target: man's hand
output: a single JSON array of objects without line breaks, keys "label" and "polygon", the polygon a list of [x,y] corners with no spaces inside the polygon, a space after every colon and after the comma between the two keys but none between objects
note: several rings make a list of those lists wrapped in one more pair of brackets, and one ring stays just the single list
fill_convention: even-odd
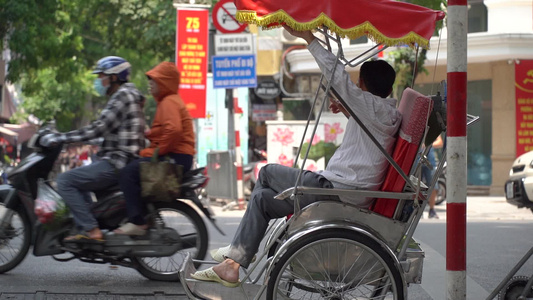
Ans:
[{"label": "man's hand", "polygon": [[338,101],[332,98],[329,98],[330,102],[329,109],[335,114],[341,112],[340,107],[339,109],[340,103],[339,104]]},{"label": "man's hand", "polygon": [[304,39],[309,45],[315,38],[315,37],[311,31],[297,31],[291,28],[285,24],[283,24],[283,28],[288,31],[291,35]]},{"label": "man's hand", "polygon": [[339,101],[333,98],[329,98],[330,102],[329,109],[335,114],[341,112],[347,117],[349,117],[349,115],[347,111]]}]

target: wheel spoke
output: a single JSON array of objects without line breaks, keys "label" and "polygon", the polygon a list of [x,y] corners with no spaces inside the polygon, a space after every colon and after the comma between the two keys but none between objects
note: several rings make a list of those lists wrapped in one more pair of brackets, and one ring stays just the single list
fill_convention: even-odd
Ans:
[{"label": "wheel spoke", "polygon": [[[13,214],[9,220],[2,220],[8,224],[2,226],[4,227],[0,233],[1,238],[0,241],[0,273],[8,271],[20,263],[24,258],[30,246],[30,241],[29,222],[25,216],[18,211],[13,211]],[[0,212],[1,212],[7,209],[1,203],[0,205]]]},{"label": "wheel spoke", "polygon": [[393,294],[393,299],[402,299],[398,290],[403,290],[401,275],[386,251],[376,242],[367,237],[362,237],[356,233],[348,232],[348,237],[329,232],[322,232],[317,236],[311,235],[293,243],[276,264],[270,276],[268,293],[275,299],[380,299],[381,291],[387,291],[387,295]]},{"label": "wheel spoke", "polygon": [[181,248],[172,255],[164,257],[140,257],[136,259],[139,264],[139,272],[150,279],[161,280],[179,280],[178,273],[185,259],[187,253],[191,253],[192,259],[204,259],[207,248],[207,231],[201,217],[190,207],[185,204],[178,205],[166,204],[160,207],[154,221],[155,225],[164,230],[173,229],[179,236],[179,238],[174,235],[168,237],[173,239],[166,241],[181,243]]}]

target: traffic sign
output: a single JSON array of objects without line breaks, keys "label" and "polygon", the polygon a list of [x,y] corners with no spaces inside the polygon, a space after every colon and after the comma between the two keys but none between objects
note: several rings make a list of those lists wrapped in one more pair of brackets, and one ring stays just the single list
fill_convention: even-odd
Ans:
[{"label": "traffic sign", "polygon": [[233,0],[221,0],[215,4],[212,14],[214,27],[223,33],[239,33],[245,30],[247,24],[241,24],[237,21],[235,17],[237,10]]},{"label": "traffic sign", "polygon": [[257,79],[255,67],[255,55],[243,55],[239,56],[213,56],[212,69],[213,67],[213,88],[224,88],[228,89],[242,87],[255,87],[257,84]]}]

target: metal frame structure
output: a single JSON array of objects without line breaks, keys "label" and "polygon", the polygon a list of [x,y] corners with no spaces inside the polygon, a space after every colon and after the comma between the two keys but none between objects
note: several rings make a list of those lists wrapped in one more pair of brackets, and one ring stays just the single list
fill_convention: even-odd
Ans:
[{"label": "metal frame structure", "polygon": [[[380,259],[387,260],[395,267],[389,272],[399,272],[401,279],[401,287],[392,284],[394,299],[407,299],[407,283],[420,283],[421,278],[424,253],[412,237],[422,215],[429,196],[443,168],[445,159],[441,160],[428,188],[420,180],[420,170],[426,159],[430,146],[424,149],[415,167],[407,175],[402,169],[379,143],[341,97],[336,97],[368,135],[406,183],[406,187],[403,192],[393,192],[311,188],[298,185],[309,150],[305,154],[295,186],[277,195],[276,199],[295,199],[295,212],[291,218],[275,221],[267,230],[264,250],[246,272],[238,288],[231,289],[215,283],[199,281],[190,278],[190,274],[196,272],[195,265],[200,263],[214,264],[214,262],[186,260],[180,272],[180,279],[189,299],[263,299],[273,271],[286,254],[304,238],[323,232],[352,232],[371,241],[375,248],[382,249]],[[400,200],[393,218],[388,218],[366,209],[362,209],[350,203],[325,201],[314,203],[304,208],[299,207],[299,197],[306,194],[325,195],[346,195]],[[354,67],[383,50],[377,46],[351,60],[345,59],[339,37],[330,35],[326,27],[319,29],[326,38],[320,41],[331,51],[330,41],[336,42],[338,46],[336,65],[332,69],[336,69],[338,62]],[[335,72],[331,72],[331,77],[326,80],[322,74],[319,86],[324,90],[322,109],[327,101],[330,94],[336,94],[331,84]],[[384,299],[387,294],[391,278],[377,285],[386,287],[376,292],[374,299]],[[412,211],[405,222],[399,219],[399,214],[405,205],[412,205]],[[311,119],[311,113],[299,148],[300,153]],[[312,131],[313,137],[316,132],[321,114],[321,109]],[[468,124],[476,121],[477,117],[469,116]],[[420,151],[428,130],[428,126],[419,147]],[[315,105],[319,97],[319,89],[315,95]],[[257,271],[259,275],[252,276]]]}]

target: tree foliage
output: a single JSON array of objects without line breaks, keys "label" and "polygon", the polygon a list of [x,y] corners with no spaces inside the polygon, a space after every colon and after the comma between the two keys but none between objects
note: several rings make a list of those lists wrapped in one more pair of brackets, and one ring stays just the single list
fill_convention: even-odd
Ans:
[{"label": "tree foliage", "polygon": [[[11,59],[8,63],[7,80],[21,85],[24,99],[22,106],[25,113],[33,114],[42,119],[56,118],[59,128],[68,129],[78,126],[81,119],[95,117],[83,115],[89,112],[85,108],[88,102],[93,107],[100,107],[105,101],[94,93],[92,83],[95,77],[91,75],[91,69],[99,58],[109,55],[117,55],[126,58],[133,65],[131,80],[143,91],[148,90],[144,73],[162,60],[174,60],[176,11],[171,1],[149,0],[91,0],[81,1],[59,0],[0,0],[0,47],[10,50]],[[151,111],[155,110],[151,103]]]},{"label": "tree foliage", "polygon": [[[411,48],[399,47],[397,49],[389,52],[388,59],[394,67],[397,75],[394,87],[395,98],[399,99],[404,89],[413,85],[419,73],[423,73],[427,74],[428,72],[424,65],[427,55],[427,49],[422,49],[416,50]],[[418,5],[437,10],[440,10],[446,6],[446,0],[410,0],[405,2],[407,2]],[[438,34],[443,25],[443,21],[438,21],[434,34]]]}]

